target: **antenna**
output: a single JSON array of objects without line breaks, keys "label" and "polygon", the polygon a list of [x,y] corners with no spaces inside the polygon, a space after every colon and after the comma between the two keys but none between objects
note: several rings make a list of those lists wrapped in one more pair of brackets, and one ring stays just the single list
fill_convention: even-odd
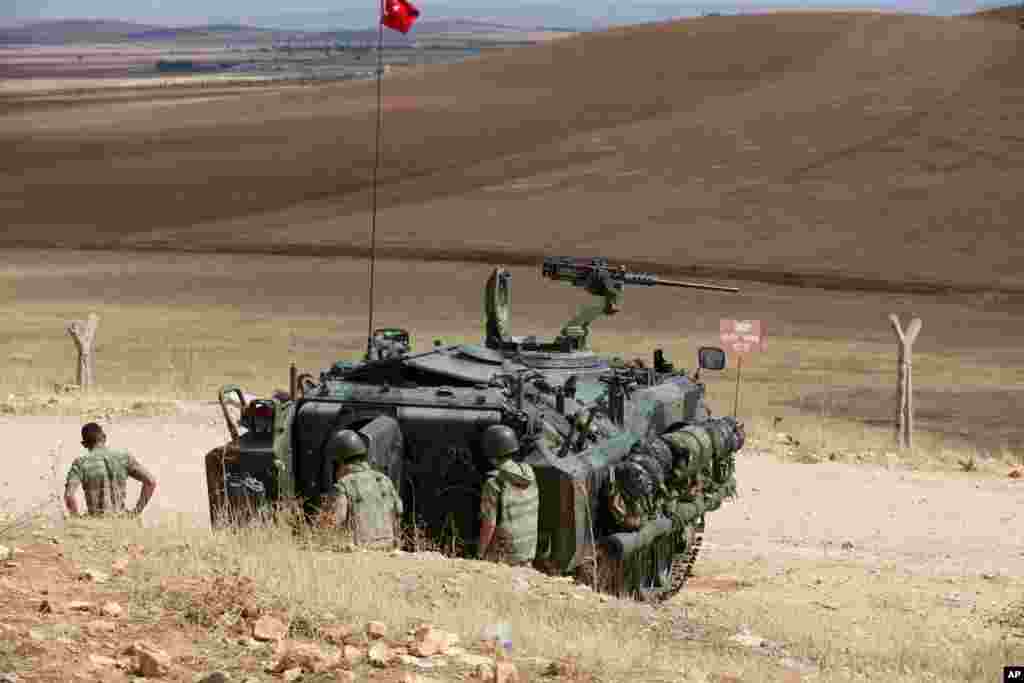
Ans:
[{"label": "antenna", "polygon": [[382,99],[384,0],[379,3],[377,60],[377,101],[376,146],[372,188],[371,237],[368,328],[367,345],[367,360],[372,360],[373,342],[373,315],[374,299],[376,228],[378,172],[380,161],[381,132],[382,124]]}]

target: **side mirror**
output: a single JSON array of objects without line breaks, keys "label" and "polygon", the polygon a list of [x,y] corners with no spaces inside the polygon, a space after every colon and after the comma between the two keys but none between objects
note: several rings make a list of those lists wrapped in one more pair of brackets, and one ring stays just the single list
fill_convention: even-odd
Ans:
[{"label": "side mirror", "polygon": [[725,368],[726,364],[726,357],[725,353],[722,349],[715,347],[701,347],[698,351],[698,365],[700,369],[707,370],[721,370]]},{"label": "side mirror", "polygon": [[655,349],[654,354],[654,362],[653,364],[655,372],[660,373],[671,373],[675,370],[673,364],[665,360],[663,349]]}]

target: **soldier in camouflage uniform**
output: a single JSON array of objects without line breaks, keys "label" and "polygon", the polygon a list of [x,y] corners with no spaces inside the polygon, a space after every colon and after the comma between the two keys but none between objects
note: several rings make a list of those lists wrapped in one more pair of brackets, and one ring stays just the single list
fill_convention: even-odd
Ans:
[{"label": "soldier in camouflage uniform", "polygon": [[495,468],[489,475],[483,486],[480,508],[481,520],[478,558],[502,562],[515,566],[530,566],[536,557],[539,507],[539,492],[532,466],[511,459],[520,449],[515,431],[505,425],[495,425],[487,428],[483,438],[484,454]]},{"label": "soldier in camouflage uniform", "polygon": [[373,469],[367,461],[368,450],[363,438],[359,433],[351,430],[344,430],[335,434],[328,446],[328,450],[336,459],[337,464],[335,494],[333,502],[334,520],[338,527],[349,530],[356,545],[372,549],[393,549],[398,547],[400,539],[400,523],[404,509],[402,501],[389,477]]},{"label": "soldier in camouflage uniform", "polygon": [[140,481],[142,486],[137,504],[129,515],[133,516],[140,515],[150,500],[156,487],[156,478],[127,451],[107,448],[106,435],[97,423],[88,423],[81,428],[82,444],[88,451],[73,462],[67,476],[64,499],[69,512],[73,516],[80,515],[76,498],[77,489],[82,486],[89,516],[124,514],[127,494],[127,477]]},{"label": "soldier in camouflage uniform", "polygon": [[657,515],[656,501],[658,492],[646,472],[634,463],[626,463],[613,469],[608,492],[608,508],[618,528],[630,531],[637,531]]}]

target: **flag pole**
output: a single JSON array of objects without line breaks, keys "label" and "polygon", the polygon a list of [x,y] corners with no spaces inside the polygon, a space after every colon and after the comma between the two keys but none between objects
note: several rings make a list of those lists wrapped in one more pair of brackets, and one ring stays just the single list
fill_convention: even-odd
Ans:
[{"label": "flag pole", "polygon": [[367,360],[372,360],[373,340],[373,316],[375,272],[376,222],[377,210],[377,194],[378,172],[380,161],[382,118],[382,85],[383,63],[383,38],[384,0],[380,0],[378,21],[377,70],[376,76],[377,82],[377,114],[375,143],[376,147],[372,186],[371,236],[369,306],[367,348]]}]

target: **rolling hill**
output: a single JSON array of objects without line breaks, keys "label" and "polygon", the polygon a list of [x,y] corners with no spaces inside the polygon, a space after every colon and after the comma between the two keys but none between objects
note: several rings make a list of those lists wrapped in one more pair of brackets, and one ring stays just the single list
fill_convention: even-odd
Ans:
[{"label": "rolling hill", "polygon": [[[532,262],[542,253],[600,254],[662,272],[742,277],[843,287],[1024,291],[1021,172],[1024,167],[1024,43],[1016,26],[999,22],[889,14],[810,12],[705,18],[613,29],[493,54],[452,66],[415,69],[386,78],[378,239],[383,254]],[[178,104],[13,109],[0,118],[0,245],[123,246],[332,254],[364,252],[368,239],[375,122],[373,82],[203,98],[192,91]]]},{"label": "rolling hill", "polygon": [[970,16],[977,18],[1009,22],[1024,25],[1024,3],[1019,4],[988,8],[971,14]]},{"label": "rolling hill", "polygon": [[75,19],[34,22],[12,27],[0,27],[0,45],[17,44],[54,45],[85,42],[104,42],[120,40],[131,34],[157,30],[161,27],[124,21],[106,20]]},{"label": "rolling hill", "polygon": [[[375,44],[379,36],[375,28],[314,31],[231,24],[216,24],[192,26],[157,26],[118,21],[78,19],[33,22],[19,26],[0,26],[0,45],[15,46],[22,45],[49,46],[98,43],[169,43],[193,44],[198,42],[218,46],[227,42],[236,45],[251,43],[269,44],[286,42]],[[418,22],[407,35],[385,32],[385,44],[393,46],[411,46],[418,40],[428,40],[447,37],[503,37],[507,40],[526,40],[526,36],[546,37],[563,35],[565,31],[536,27],[525,27],[463,19],[432,19]]]},{"label": "rolling hill", "polygon": [[[236,45],[250,43],[268,44],[280,42],[315,42],[322,43],[351,42],[376,43],[377,33],[374,29],[329,31],[282,30],[270,28],[229,24],[218,24],[194,26],[155,26],[103,20],[61,20],[37,22],[20,27],[0,28],[0,45],[16,46],[20,45],[51,46],[68,45],[152,43],[174,45],[206,44],[217,47],[230,43]],[[386,36],[388,45],[412,45],[412,37],[396,34]]]}]

